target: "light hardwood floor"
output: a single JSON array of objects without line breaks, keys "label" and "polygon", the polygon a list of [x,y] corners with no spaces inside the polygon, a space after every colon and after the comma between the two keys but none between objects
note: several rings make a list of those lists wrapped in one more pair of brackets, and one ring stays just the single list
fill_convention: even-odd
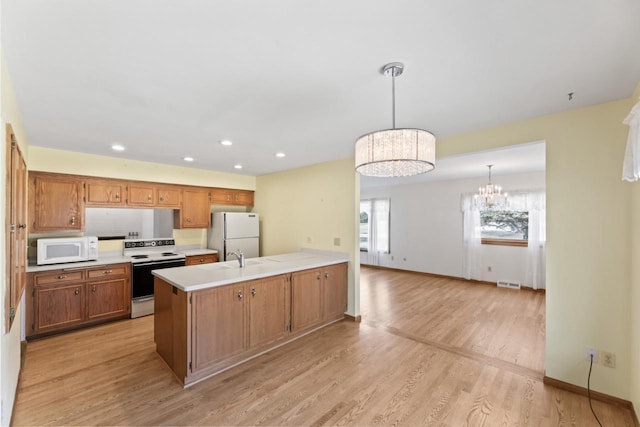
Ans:
[{"label": "light hardwood floor", "polygon": [[[544,295],[526,291],[515,291],[416,274],[362,268],[362,323],[340,322],[184,390],[154,351],[152,316],[123,321],[29,343],[15,407],[14,420],[15,425],[379,425],[454,426],[596,426],[586,398],[542,384],[544,329]],[[630,412],[621,407],[594,401],[594,407],[605,426],[633,426]]]}]

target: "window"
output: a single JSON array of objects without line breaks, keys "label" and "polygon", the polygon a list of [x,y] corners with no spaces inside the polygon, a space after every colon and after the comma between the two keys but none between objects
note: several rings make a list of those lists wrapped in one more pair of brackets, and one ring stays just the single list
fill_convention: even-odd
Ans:
[{"label": "window", "polygon": [[480,220],[482,244],[489,244],[519,246],[527,246],[528,242],[529,212],[525,211],[506,210],[500,211],[487,210],[480,212]]},{"label": "window", "polygon": [[360,213],[359,238],[360,250],[375,253],[389,253],[389,207],[390,203],[389,199],[370,199],[360,201]]}]

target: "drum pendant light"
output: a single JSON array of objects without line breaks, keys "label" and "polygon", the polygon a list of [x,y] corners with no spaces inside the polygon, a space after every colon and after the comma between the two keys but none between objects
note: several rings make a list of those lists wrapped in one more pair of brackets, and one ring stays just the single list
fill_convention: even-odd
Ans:
[{"label": "drum pendant light", "polygon": [[392,129],[381,130],[363,135],[356,140],[355,149],[355,168],[361,175],[377,177],[399,177],[416,175],[431,171],[435,168],[435,137],[432,133],[425,130],[410,128],[395,129],[395,77],[402,74],[404,67],[402,63],[395,62],[385,65],[382,71],[384,75],[392,77]]}]

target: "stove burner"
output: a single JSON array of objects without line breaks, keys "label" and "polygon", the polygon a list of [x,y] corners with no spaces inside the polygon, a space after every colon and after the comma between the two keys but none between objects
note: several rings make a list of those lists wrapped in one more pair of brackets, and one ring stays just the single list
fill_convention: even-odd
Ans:
[{"label": "stove burner", "polygon": [[173,252],[164,252],[160,254],[163,256],[174,256],[179,255]]},{"label": "stove burner", "polygon": [[131,257],[135,259],[142,259],[147,258],[150,256],[146,255],[132,255]]}]

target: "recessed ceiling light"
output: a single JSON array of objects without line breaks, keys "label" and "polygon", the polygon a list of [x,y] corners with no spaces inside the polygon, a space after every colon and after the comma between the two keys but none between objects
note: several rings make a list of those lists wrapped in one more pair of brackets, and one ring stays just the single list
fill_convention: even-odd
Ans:
[{"label": "recessed ceiling light", "polygon": [[220,141],[220,144],[226,146],[231,146],[233,144],[232,141],[228,140],[224,140]]},{"label": "recessed ceiling light", "polygon": [[242,165],[241,164],[237,164],[233,166],[235,167],[233,168],[238,169],[242,169]]},{"label": "recessed ceiling light", "polygon": [[276,157],[281,158],[285,157],[286,155],[285,153],[281,152],[277,152],[275,155]]},{"label": "recessed ceiling light", "polygon": [[194,160],[194,158],[189,156],[185,156],[183,159],[184,161],[189,162],[193,162]]},{"label": "recessed ceiling light", "polygon": [[119,144],[112,144],[111,148],[115,151],[124,151],[125,149],[125,147],[123,145]]}]

